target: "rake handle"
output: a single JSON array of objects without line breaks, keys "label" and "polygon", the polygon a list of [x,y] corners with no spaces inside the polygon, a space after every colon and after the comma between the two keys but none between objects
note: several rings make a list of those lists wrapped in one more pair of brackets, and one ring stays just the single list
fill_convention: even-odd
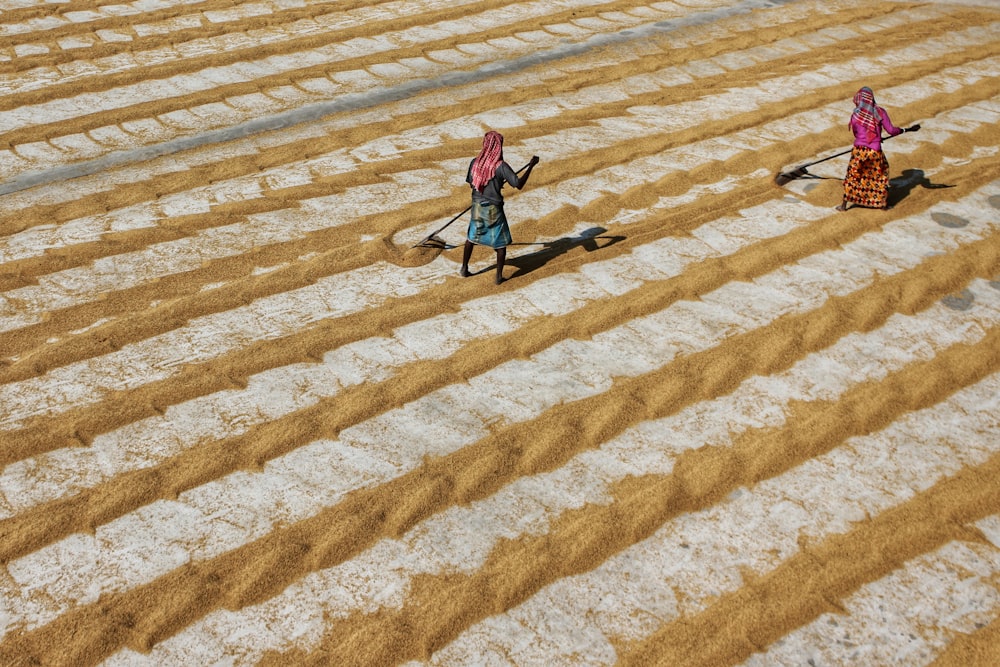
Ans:
[{"label": "rake handle", "polygon": [[[802,169],[849,153],[853,150],[853,146],[845,150],[813,162],[802,165],[797,169]],[[907,128],[903,128],[902,132],[917,131],[921,128],[918,123]],[[882,137],[882,141],[885,141],[899,135],[890,135]]]},{"label": "rake handle", "polygon": [[[441,227],[434,231],[411,248],[415,248],[422,245],[449,226],[466,213],[471,210],[472,206],[471,203],[468,207],[454,217]],[[515,172],[519,174],[529,167],[533,162],[529,161],[530,162]]]}]

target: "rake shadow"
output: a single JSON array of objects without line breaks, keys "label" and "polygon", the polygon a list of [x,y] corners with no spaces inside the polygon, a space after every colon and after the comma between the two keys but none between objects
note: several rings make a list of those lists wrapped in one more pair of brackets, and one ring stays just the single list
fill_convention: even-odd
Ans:
[{"label": "rake shadow", "polygon": [[625,236],[602,236],[607,230],[601,227],[593,227],[582,232],[579,236],[559,238],[553,241],[540,243],[515,243],[510,245],[539,245],[540,249],[531,253],[508,259],[506,264],[517,268],[511,278],[525,275],[540,268],[555,258],[568,252],[578,247],[582,247],[587,252],[593,252],[607,247],[625,239]]},{"label": "rake shadow", "polygon": [[903,171],[899,177],[890,179],[888,201],[889,205],[895,205],[908,197],[915,188],[920,187],[927,189],[938,189],[955,187],[955,184],[940,184],[931,182],[922,170],[918,169],[908,169]]}]

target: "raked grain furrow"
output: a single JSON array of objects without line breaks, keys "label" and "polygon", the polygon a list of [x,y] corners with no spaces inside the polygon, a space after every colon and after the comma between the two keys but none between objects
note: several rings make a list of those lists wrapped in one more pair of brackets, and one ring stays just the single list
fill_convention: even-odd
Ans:
[{"label": "raked grain furrow", "polygon": [[[432,664],[918,665],[999,659],[1000,575],[1000,11],[984,2],[935,2],[643,0],[310,2],[305,0],[24,3],[0,6],[0,413],[0,663],[17,665]],[[457,219],[426,246],[416,245],[469,203],[464,170],[488,128],[503,131],[508,162],[542,157],[525,191],[507,193],[512,235],[504,284],[492,284],[493,252],[477,248],[470,279],[457,276],[466,219]],[[773,176],[849,146],[850,97],[868,84],[898,124],[924,128],[884,143],[893,174],[892,210],[835,212],[846,156],[826,161],[780,188]]]}]

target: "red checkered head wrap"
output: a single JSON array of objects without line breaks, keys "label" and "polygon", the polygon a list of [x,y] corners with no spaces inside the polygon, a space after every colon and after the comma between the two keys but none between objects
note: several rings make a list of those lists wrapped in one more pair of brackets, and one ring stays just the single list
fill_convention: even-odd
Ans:
[{"label": "red checkered head wrap", "polygon": [[879,133],[881,120],[872,90],[867,87],[862,87],[855,95],[853,100],[855,107],[852,116],[858,120],[860,124],[871,130],[874,133]]},{"label": "red checkered head wrap", "polygon": [[484,136],[482,149],[472,165],[472,185],[474,189],[481,192],[483,188],[494,176],[497,168],[503,160],[502,146],[503,138],[501,134],[495,131],[489,131]]}]

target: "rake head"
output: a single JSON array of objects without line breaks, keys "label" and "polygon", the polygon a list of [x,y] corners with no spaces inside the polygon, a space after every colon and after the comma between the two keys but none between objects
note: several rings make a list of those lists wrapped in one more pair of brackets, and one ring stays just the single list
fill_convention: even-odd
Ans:
[{"label": "rake head", "polygon": [[436,235],[432,234],[411,247],[411,249],[419,247],[424,247],[440,249],[446,249],[448,246],[446,242]]},{"label": "rake head", "polygon": [[777,185],[782,186],[793,180],[810,175],[805,166],[801,166],[791,171],[780,173],[774,179]]}]

